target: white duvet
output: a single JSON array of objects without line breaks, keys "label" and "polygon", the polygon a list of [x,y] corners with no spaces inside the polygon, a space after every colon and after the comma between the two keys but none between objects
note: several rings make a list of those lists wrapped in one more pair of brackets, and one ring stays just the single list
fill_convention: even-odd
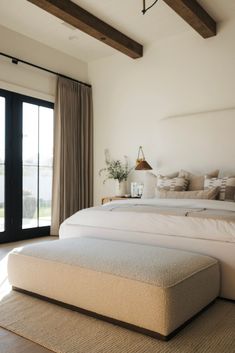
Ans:
[{"label": "white duvet", "polygon": [[63,238],[81,236],[101,236],[108,233],[111,239],[115,237],[116,232],[124,232],[131,237],[131,233],[140,233],[145,234],[173,236],[196,238],[226,242],[235,242],[235,203],[210,200],[161,199],[144,199],[142,200],[129,200],[112,202],[99,207],[94,207],[77,212],[72,216],[63,222],[60,228],[60,237]]}]

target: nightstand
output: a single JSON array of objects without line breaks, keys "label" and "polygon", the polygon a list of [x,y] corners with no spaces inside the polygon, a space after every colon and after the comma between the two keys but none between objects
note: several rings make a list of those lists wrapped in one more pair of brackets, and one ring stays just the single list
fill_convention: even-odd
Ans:
[{"label": "nightstand", "polygon": [[109,202],[119,200],[137,199],[140,199],[140,197],[132,197],[128,196],[130,197],[122,196],[112,196],[110,197],[103,197],[101,201],[102,205]]}]

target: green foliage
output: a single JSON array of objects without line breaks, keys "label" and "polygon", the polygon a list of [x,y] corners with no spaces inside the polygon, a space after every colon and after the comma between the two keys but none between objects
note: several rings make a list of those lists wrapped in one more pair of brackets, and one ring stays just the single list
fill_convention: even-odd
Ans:
[{"label": "green foliage", "polygon": [[1,164],[2,163],[0,159],[0,174],[0,175],[4,175],[5,169],[5,168],[4,164]]},{"label": "green foliage", "polygon": [[29,191],[25,191],[24,189],[23,194],[23,218],[29,218],[29,219],[33,218],[36,210],[37,205],[36,204],[36,199]]},{"label": "green foliage", "polygon": [[115,179],[119,181],[120,182],[125,180],[126,181],[129,174],[132,168],[129,168],[127,156],[124,156],[125,161],[123,162],[119,160],[111,160],[110,158],[109,151],[105,149],[105,158],[106,168],[102,168],[99,172],[100,177],[104,172],[106,175],[105,179],[103,183],[104,183],[109,179]]}]

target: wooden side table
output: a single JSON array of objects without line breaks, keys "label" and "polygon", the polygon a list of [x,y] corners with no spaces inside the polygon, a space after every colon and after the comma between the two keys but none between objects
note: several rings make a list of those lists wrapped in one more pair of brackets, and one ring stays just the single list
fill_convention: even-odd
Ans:
[{"label": "wooden side table", "polygon": [[123,200],[134,199],[138,199],[141,197],[134,197],[118,196],[113,196],[109,197],[103,197],[101,201],[102,205],[106,203],[118,200]]}]

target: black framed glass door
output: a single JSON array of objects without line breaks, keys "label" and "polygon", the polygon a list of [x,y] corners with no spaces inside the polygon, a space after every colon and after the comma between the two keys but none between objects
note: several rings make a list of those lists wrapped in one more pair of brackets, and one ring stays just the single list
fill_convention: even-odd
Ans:
[{"label": "black framed glass door", "polygon": [[18,94],[0,89],[0,242],[5,242],[14,241],[46,235],[50,234],[51,212],[52,167],[53,153],[53,104],[42,100]]},{"label": "black framed glass door", "polygon": [[5,120],[6,102],[5,97],[0,96],[0,233],[4,232],[5,230],[5,196],[4,198],[5,190]]}]

